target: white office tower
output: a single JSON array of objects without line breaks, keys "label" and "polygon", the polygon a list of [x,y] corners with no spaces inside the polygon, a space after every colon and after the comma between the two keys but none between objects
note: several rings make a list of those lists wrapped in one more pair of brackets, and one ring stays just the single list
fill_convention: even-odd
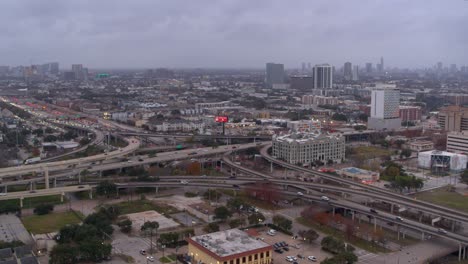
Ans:
[{"label": "white office tower", "polygon": [[327,64],[324,64],[320,65],[316,65],[313,70],[314,84],[314,89],[331,89],[333,86],[333,68],[331,65]]},{"label": "white office tower", "polygon": [[401,127],[401,120],[399,116],[400,90],[394,85],[387,85],[377,85],[377,87],[372,90],[371,97],[371,115],[368,120],[368,128],[378,130],[392,130],[397,129]]},{"label": "white office tower", "polygon": [[352,76],[352,81],[358,81],[359,79],[359,68],[356,64],[354,67],[353,65]]}]

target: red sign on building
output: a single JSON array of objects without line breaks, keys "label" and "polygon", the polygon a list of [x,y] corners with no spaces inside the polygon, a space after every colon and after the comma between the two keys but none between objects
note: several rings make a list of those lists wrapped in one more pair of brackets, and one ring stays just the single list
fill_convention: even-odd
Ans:
[{"label": "red sign on building", "polygon": [[215,118],[215,122],[222,123],[227,123],[228,121],[228,117],[226,116],[216,116]]}]

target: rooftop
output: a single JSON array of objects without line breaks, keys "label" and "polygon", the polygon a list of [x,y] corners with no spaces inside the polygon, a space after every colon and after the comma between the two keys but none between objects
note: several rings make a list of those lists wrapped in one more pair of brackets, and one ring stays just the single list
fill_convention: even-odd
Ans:
[{"label": "rooftop", "polygon": [[204,235],[196,236],[190,238],[194,245],[205,248],[216,255],[220,257],[225,257],[229,256],[248,252],[271,246],[261,240],[257,240],[251,237],[246,233],[238,229],[228,229],[230,230],[221,231]]}]

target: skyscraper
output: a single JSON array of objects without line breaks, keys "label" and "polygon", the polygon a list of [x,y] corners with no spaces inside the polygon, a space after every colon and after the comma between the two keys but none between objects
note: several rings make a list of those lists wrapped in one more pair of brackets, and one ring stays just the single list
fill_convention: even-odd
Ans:
[{"label": "skyscraper", "polygon": [[331,89],[333,86],[333,68],[331,65],[327,64],[323,64],[319,65],[316,65],[313,70],[314,84],[314,89]]},{"label": "skyscraper", "polygon": [[356,66],[353,66],[352,75],[352,81],[358,81],[359,79],[359,69],[358,65],[354,65]]},{"label": "skyscraper", "polygon": [[381,72],[384,72],[385,70],[384,64],[384,60],[382,56],[380,59],[380,62]]},{"label": "skyscraper", "polygon": [[73,64],[72,66],[72,70],[75,74],[75,79],[78,80],[83,80],[84,78],[83,69],[83,65],[81,64]]},{"label": "skyscraper", "polygon": [[50,66],[49,69],[51,74],[58,75],[59,71],[59,63],[57,62],[52,62],[51,64],[50,62]]},{"label": "skyscraper", "polygon": [[267,87],[271,88],[273,84],[283,84],[285,79],[284,66],[283,64],[267,63],[266,66],[266,80],[265,80]]},{"label": "skyscraper", "polygon": [[372,129],[381,130],[389,130],[396,129],[401,127],[401,120],[399,116],[400,90],[395,85],[391,86],[383,85],[379,85],[374,89],[372,90],[371,97],[371,115],[368,120],[368,128]]},{"label": "skyscraper", "polygon": [[372,63],[366,63],[366,73],[368,74],[372,73]]},{"label": "skyscraper", "polygon": [[352,64],[351,62],[348,62],[344,63],[344,79],[348,81],[350,81],[352,78]]}]

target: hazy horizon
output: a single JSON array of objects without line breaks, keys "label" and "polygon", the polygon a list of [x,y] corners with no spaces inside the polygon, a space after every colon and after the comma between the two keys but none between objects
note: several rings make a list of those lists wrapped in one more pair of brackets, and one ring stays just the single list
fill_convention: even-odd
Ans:
[{"label": "hazy horizon", "polygon": [[302,62],[314,64],[329,63],[340,68],[347,60],[359,66],[371,61],[375,66],[383,55],[386,67],[413,68],[429,67],[441,61],[447,66],[453,63],[459,66],[468,64],[466,24],[468,26],[468,1],[460,0],[445,1],[435,0],[394,1],[372,0],[320,0],[315,1],[243,0],[156,1],[148,0],[135,1],[111,0],[95,1],[27,0],[21,1],[5,0],[0,3],[0,33],[3,37],[0,43],[0,65],[21,65],[38,64],[55,61],[60,62],[62,68],[69,68],[76,63],[95,69],[138,69],[164,67],[172,68],[251,69],[263,69],[266,62],[284,63],[287,69],[299,68]]}]

